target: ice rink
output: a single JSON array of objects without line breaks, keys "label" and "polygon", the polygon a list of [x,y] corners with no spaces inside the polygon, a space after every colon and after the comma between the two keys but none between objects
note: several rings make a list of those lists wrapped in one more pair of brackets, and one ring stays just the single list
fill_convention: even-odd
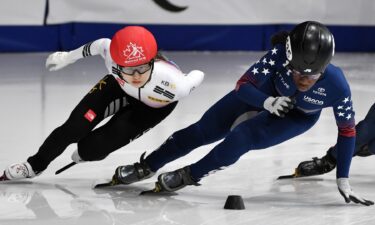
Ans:
[{"label": "ice rink", "polygon": [[[161,144],[170,134],[198,120],[206,109],[234,87],[237,80],[251,64],[261,56],[262,52],[219,52],[215,53],[201,52],[169,52],[165,54],[178,63],[184,72],[194,69],[200,69],[206,73],[204,83],[188,97],[181,100],[174,112],[159,125],[130,144],[114,153],[102,161],[86,163],[75,166],[59,175],[54,175],[55,171],[71,161],[70,156],[76,146],[72,145],[40,176],[31,180],[0,184],[0,225],[19,224],[23,225],[34,224],[40,225],[71,224],[86,225],[134,224],[141,225],[159,224],[166,225],[227,225],[247,224],[260,225],[304,224],[325,225],[350,225],[375,224],[375,206],[369,207],[353,204],[346,204],[337,189],[334,172],[316,177],[278,181],[277,176],[291,173],[300,161],[323,155],[328,148],[336,142],[337,130],[331,109],[324,110],[319,122],[308,132],[283,144],[261,151],[252,151],[245,155],[234,165],[203,179],[200,187],[188,187],[171,196],[139,196],[140,191],[152,188],[157,176],[133,185],[94,190],[93,185],[109,180],[117,166],[134,163],[144,151],[150,152]],[[106,74],[104,63],[100,57],[87,58],[56,72],[49,72],[43,67],[48,53],[28,54],[0,54],[0,170],[11,164],[24,161],[36,151],[50,132],[65,121],[73,108],[98,80]],[[375,99],[375,54],[350,54],[338,53],[332,62],[343,69],[351,86],[357,122],[364,117]],[[351,167],[351,186],[355,192],[375,201],[375,157],[361,158],[355,157]],[[189,155],[165,166],[158,173],[176,169],[196,161],[211,149],[212,144],[197,149]],[[227,195],[242,195],[246,210],[223,210]]]}]

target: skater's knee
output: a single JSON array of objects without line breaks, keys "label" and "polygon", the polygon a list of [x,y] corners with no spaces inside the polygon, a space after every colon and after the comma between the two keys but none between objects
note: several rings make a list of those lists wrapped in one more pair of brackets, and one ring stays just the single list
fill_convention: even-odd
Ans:
[{"label": "skater's knee", "polygon": [[91,131],[95,125],[96,124],[88,122],[82,114],[83,113],[75,113],[73,112],[69,117],[60,127],[60,129],[64,130],[66,132],[70,132],[71,135],[80,136],[81,136]]},{"label": "skater's knee", "polygon": [[244,129],[244,128],[240,126],[236,128],[226,137],[227,138],[225,139],[234,144],[239,148],[243,149],[243,151],[247,151],[255,148],[258,144],[260,138],[259,137],[256,133],[249,129]]},{"label": "skater's knee", "polygon": [[97,152],[84,150],[85,151],[78,150],[78,153],[80,157],[83,161],[99,161],[105,159],[109,154]]},{"label": "skater's knee", "polygon": [[247,140],[248,136],[240,132],[231,132],[231,134],[226,137],[223,142],[218,145],[214,150],[215,157],[214,157],[217,161],[222,163],[227,166],[232,164],[236,162],[242,155],[246,153],[250,150],[252,149],[252,143]]},{"label": "skater's knee", "polygon": [[67,137],[72,136],[73,136],[77,133],[77,129],[78,127],[71,123],[69,123],[65,122],[65,123],[55,129],[55,131],[60,133]]}]

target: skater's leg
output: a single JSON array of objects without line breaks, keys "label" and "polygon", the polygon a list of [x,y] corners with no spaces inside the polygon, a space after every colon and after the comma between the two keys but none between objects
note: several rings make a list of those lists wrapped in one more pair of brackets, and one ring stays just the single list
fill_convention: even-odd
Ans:
[{"label": "skater's leg", "polygon": [[170,114],[178,103],[176,102],[172,103],[167,106],[160,108],[153,108],[141,103],[134,99],[132,99],[127,106],[114,115],[107,123],[91,132],[78,142],[78,153],[84,161],[93,161],[102,160],[114,151],[126,145],[140,136],[158,124]]},{"label": "skater's leg", "polygon": [[38,173],[46,169],[49,164],[66,149],[67,146],[78,141],[85,136],[102,120],[106,117],[105,111],[108,105],[117,99],[123,99],[124,94],[114,77],[110,75],[107,75],[82,99],[72,112],[68,119],[64,124],[57,128],[49,135],[41,146],[36,154],[28,158],[28,161],[35,172]]},{"label": "skater's leg", "polygon": [[303,133],[309,129],[315,124],[319,117],[319,115],[306,116],[295,111],[292,111],[286,115],[286,117],[282,119],[274,116],[266,112],[261,113],[254,118],[247,121],[241,124],[228,134],[224,141],[219,144],[206,156],[197,162],[191,165],[191,172],[193,179],[197,181],[211,172],[227,167],[234,163],[244,154],[250,150],[263,149],[270,147],[283,142]]},{"label": "skater's leg", "polygon": [[[157,149],[150,154],[145,160],[154,172],[155,171],[172,161],[187,154],[194,149],[200,146],[214,142],[223,138],[230,130],[234,122],[239,116],[248,111],[255,110],[253,111],[259,110],[244,103],[236,97],[235,92],[230,92],[210,108],[202,117],[199,121],[185,128],[174,133]],[[231,104],[231,108],[227,106]]]},{"label": "skater's leg", "polygon": [[158,182],[154,191],[174,191],[182,188],[188,185],[196,185],[202,177],[229,166],[234,163],[244,154],[250,150],[255,149],[263,149],[280,143],[298,135],[303,133],[314,125],[318,119],[319,115],[306,116],[296,112],[289,112],[284,119],[272,115],[267,112],[262,112],[255,117],[244,122],[239,125],[227,135],[225,139],[204,157],[197,162],[191,165],[175,171],[161,174],[158,179]]}]

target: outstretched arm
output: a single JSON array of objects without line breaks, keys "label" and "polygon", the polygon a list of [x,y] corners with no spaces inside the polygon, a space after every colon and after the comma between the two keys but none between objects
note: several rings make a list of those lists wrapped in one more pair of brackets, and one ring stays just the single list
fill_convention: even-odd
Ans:
[{"label": "outstretched arm", "polygon": [[351,161],[355,146],[356,131],[355,128],[354,113],[352,104],[351,99],[350,90],[346,95],[337,101],[333,108],[338,128],[337,151],[337,183],[338,189],[340,193],[344,198],[347,203],[351,202],[358,203],[368,206],[374,204],[374,202],[365,199],[353,192],[349,183],[349,172]]},{"label": "outstretched arm", "polygon": [[56,71],[63,68],[68,65],[74,63],[79,59],[94,55],[101,55],[104,59],[105,57],[106,51],[108,51],[111,40],[106,38],[103,38],[86,44],[74,50],[67,52],[64,51],[60,52],[56,52],[48,56],[47,60],[46,61],[46,66],[49,70],[50,71]]}]

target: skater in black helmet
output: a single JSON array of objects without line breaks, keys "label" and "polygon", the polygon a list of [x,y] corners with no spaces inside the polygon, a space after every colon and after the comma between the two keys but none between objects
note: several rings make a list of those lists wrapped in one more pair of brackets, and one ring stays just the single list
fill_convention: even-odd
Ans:
[{"label": "skater in black helmet", "polygon": [[[250,66],[243,76],[237,82],[237,86],[209,108],[198,121],[185,128],[175,132],[157,149],[144,158],[134,164],[121,166],[117,168],[112,179],[114,183],[122,183],[127,184],[139,181],[149,177],[165,165],[187,154],[201,146],[220,141],[210,152],[201,159],[177,170],[160,174],[158,178],[154,192],[173,192],[190,185],[199,185],[200,180],[237,162],[243,155],[252,150],[260,150],[280,144],[309,130],[318,121],[322,108],[332,108],[338,131],[337,140],[337,147],[338,151],[336,181],[339,192],[344,198],[347,203],[354,202],[369,206],[375,203],[359,196],[352,190],[349,181],[349,174],[356,136],[354,113],[351,96],[351,90],[342,70],[338,67],[330,63],[335,51],[334,37],[327,27],[320,23],[313,21],[307,21],[296,26],[259,60]],[[240,116],[249,111],[260,112],[255,116],[245,120],[232,129],[232,125]]]}]

